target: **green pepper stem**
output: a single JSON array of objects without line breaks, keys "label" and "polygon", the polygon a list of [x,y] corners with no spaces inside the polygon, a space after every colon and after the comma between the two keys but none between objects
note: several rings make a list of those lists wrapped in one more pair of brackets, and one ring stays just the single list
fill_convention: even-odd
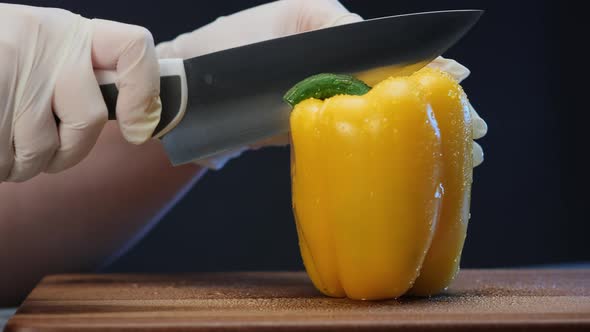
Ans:
[{"label": "green pepper stem", "polygon": [[336,95],[364,95],[372,88],[364,82],[349,75],[325,73],[309,77],[298,83],[294,86],[284,95],[283,100],[293,107],[305,99],[313,98],[323,100]]}]

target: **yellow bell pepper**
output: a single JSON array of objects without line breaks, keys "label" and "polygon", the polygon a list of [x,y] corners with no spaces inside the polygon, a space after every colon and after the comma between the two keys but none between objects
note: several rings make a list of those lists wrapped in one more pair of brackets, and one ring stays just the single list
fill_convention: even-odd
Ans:
[{"label": "yellow bell pepper", "polygon": [[432,295],[447,287],[456,273],[467,226],[472,168],[471,154],[472,144],[470,115],[466,97],[458,83],[441,71],[425,68],[410,76],[389,78],[370,88],[353,78],[316,76],[299,84],[287,94],[285,99],[295,106],[291,114],[292,196],[301,253],[307,272],[317,289],[329,296],[369,300],[395,298],[409,292],[420,295]]}]

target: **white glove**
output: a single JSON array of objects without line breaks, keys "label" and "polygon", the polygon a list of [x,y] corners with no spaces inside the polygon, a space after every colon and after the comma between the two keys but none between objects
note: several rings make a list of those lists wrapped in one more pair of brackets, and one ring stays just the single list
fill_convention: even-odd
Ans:
[{"label": "white glove", "polygon": [[[158,56],[162,58],[189,58],[225,49],[244,45],[301,32],[361,21],[362,17],[350,12],[336,0],[282,0],[248,9],[226,17],[221,17],[209,24],[190,33],[184,34],[169,42],[162,43],[157,46]],[[230,159],[239,156],[242,152],[252,148],[257,148],[269,146],[279,146],[288,144],[288,134],[256,143],[252,146],[244,147],[235,150],[206,160],[194,161],[198,164],[214,169],[219,169]],[[469,70],[455,61],[439,58],[431,64],[451,73],[454,77],[461,80],[467,77]],[[473,110],[474,124],[474,138],[478,138],[484,135],[486,130],[485,122]],[[474,165],[480,164],[483,159],[483,152],[476,142],[474,148]]]},{"label": "white glove", "polygon": [[24,181],[42,172],[52,173],[62,171],[80,162],[90,152],[107,120],[107,110],[92,69],[117,69],[119,94],[117,105],[117,118],[124,137],[131,143],[139,144],[149,139],[159,121],[161,108],[159,97],[159,70],[153,39],[148,31],[140,27],[102,20],[89,20],[64,10],[4,4],[0,4],[0,181]]}]

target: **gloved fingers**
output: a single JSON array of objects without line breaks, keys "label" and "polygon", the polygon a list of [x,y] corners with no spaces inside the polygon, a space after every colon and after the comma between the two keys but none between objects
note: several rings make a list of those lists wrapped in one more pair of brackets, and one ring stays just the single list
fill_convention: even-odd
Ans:
[{"label": "gloved fingers", "polygon": [[469,106],[472,120],[472,135],[473,139],[478,139],[483,137],[487,134],[488,128],[487,124],[478,114],[470,103],[469,102]]},{"label": "gloved fingers", "polygon": [[[472,136],[473,140],[481,138],[486,135],[487,131],[487,125],[485,121],[479,116],[469,101],[467,101],[471,116],[472,124]],[[484,159],[484,152],[482,148],[478,143],[474,141],[472,147],[473,167],[476,167],[483,163]]]},{"label": "gloved fingers", "polygon": [[221,17],[213,22],[194,31],[179,36],[172,41],[161,43],[157,46],[157,53],[160,58],[189,58],[230,48],[258,42],[310,30],[318,29],[341,24],[356,22],[363,19],[358,15],[351,13],[336,0],[281,0],[258,6],[227,16]]},{"label": "gloved fingers", "polygon": [[456,80],[460,83],[462,81],[467,78],[470,74],[470,70],[456,61],[451,59],[448,59],[441,56],[432,61],[428,66],[434,68],[440,69],[440,70],[448,73]]},{"label": "gloved fingers", "polygon": [[303,1],[299,0],[286,0],[296,4],[299,15],[297,30],[294,32],[300,32],[324,28],[362,21],[362,17],[357,14],[349,12],[338,0],[307,0]]},{"label": "gloved fingers", "polygon": [[484,153],[482,148],[477,142],[473,142],[472,152],[473,154],[473,167],[476,167],[482,164],[484,160]]},{"label": "gloved fingers", "polygon": [[171,41],[158,44],[157,53],[160,58],[189,58],[222,50],[254,43],[294,33],[295,29],[290,28],[295,22],[289,16],[293,16],[293,12],[289,10],[292,5],[290,0],[282,0],[268,3],[241,11],[227,16],[223,16],[210,23],[191,32],[183,34]]},{"label": "gloved fingers", "polygon": [[60,120],[58,129],[60,142],[59,148],[45,171],[50,174],[62,171],[71,167],[83,160],[94,146],[107,120],[107,109],[94,75],[90,57],[90,54],[80,55],[78,63],[63,69],[56,82],[53,100],[53,111]]},{"label": "gloved fingers", "polygon": [[116,69],[118,78],[116,83],[119,90],[116,113],[119,125],[124,136],[131,143],[140,144],[150,139],[160,119],[161,109],[159,67],[153,40],[151,33],[144,28],[116,22],[94,19],[93,23],[92,58],[94,68],[101,69]]},{"label": "gloved fingers", "polygon": [[25,108],[15,121],[14,126],[14,159],[12,167],[6,181],[13,182],[21,182],[29,179],[44,171],[46,167],[54,155],[59,146],[59,139],[55,120],[49,103],[45,104],[33,104]]}]

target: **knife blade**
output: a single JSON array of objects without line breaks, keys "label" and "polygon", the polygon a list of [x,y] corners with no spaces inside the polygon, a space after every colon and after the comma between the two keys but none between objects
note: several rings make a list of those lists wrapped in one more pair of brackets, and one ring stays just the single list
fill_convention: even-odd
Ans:
[{"label": "knife blade", "polygon": [[[207,54],[186,60],[176,59],[160,60],[162,116],[153,136],[160,138],[172,165],[178,165],[205,158],[271,137],[288,132],[290,107],[282,101],[282,96],[292,85],[309,76],[323,72],[342,73],[355,73],[381,66],[396,66],[418,70],[452,46],[477,22],[483,11],[479,10],[452,10],[409,14],[386,17],[297,34]],[[115,72],[97,71],[95,73],[109,111],[109,119],[115,119],[117,93]]]}]

